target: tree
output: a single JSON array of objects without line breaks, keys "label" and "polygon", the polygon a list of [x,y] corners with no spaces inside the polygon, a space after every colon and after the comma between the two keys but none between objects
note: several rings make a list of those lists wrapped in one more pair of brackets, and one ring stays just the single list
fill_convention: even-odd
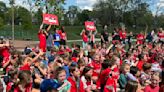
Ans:
[{"label": "tree", "polygon": [[149,9],[149,2],[152,0],[98,0],[98,2],[94,5],[93,12],[93,17],[99,21],[99,22],[102,26],[107,25],[117,25],[121,23],[123,23],[129,26],[140,24],[140,26],[147,24],[151,25],[153,16],[152,17],[152,13]]},{"label": "tree", "polygon": [[25,8],[23,7],[19,7],[17,11],[18,11],[17,19],[18,18],[19,18],[19,22],[21,22],[21,24],[22,24],[24,29],[31,29],[32,27],[32,21],[31,23],[32,19],[31,21],[31,15],[29,11]]},{"label": "tree", "polygon": [[34,0],[34,3],[36,7],[37,5],[38,9],[40,9],[45,12],[58,15],[59,19],[61,19],[63,15],[64,11],[64,9],[62,5],[65,4],[65,0]]},{"label": "tree", "polygon": [[114,17],[116,17],[115,12],[115,8],[117,1],[118,0],[99,0],[94,6],[93,11],[94,9],[94,18],[97,19],[98,19],[98,21],[102,26],[106,25],[110,25],[114,23],[116,21],[113,19],[117,19]]},{"label": "tree", "polygon": [[0,13],[1,11],[0,15],[1,19],[0,18],[1,22],[0,20],[1,24],[1,26],[6,23],[5,18],[6,20],[5,15],[6,11],[7,13],[7,8],[5,3],[1,1],[0,2]]},{"label": "tree", "polygon": [[91,20],[90,15],[91,11],[87,10],[83,10],[80,14],[80,11],[77,15],[77,17],[80,22],[80,24],[82,24],[86,21],[87,21]]}]

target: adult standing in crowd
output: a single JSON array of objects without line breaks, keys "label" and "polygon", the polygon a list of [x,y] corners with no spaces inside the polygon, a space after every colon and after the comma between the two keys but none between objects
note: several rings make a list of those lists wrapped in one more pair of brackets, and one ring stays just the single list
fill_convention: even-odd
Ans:
[{"label": "adult standing in crowd", "polygon": [[109,36],[108,29],[107,25],[105,25],[103,31],[101,33],[101,44],[105,43],[105,44],[109,43]]},{"label": "adult standing in crowd", "polygon": [[51,25],[47,26],[44,28],[43,27],[44,24],[42,23],[39,30],[38,34],[39,42],[40,40],[39,45],[39,46],[42,51],[46,52],[46,44],[47,46],[46,42],[46,38],[48,35],[47,31],[48,33],[49,29],[50,31]]}]

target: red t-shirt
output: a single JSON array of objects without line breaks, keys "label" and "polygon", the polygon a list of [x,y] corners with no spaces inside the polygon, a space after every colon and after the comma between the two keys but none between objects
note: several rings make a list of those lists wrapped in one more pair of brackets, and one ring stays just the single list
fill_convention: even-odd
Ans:
[{"label": "red t-shirt", "polygon": [[88,65],[93,68],[94,72],[93,70],[93,75],[91,76],[98,76],[100,75],[96,72],[94,71],[98,71],[101,70],[101,63],[98,63],[94,61],[93,61]]},{"label": "red t-shirt", "polygon": [[61,38],[62,34],[62,30],[57,30],[57,34],[61,35],[60,36]]},{"label": "red t-shirt", "polygon": [[62,40],[66,40],[66,33],[65,32],[60,34],[62,35],[60,36]]},{"label": "red t-shirt", "polygon": [[[31,83],[25,86],[25,92],[31,92],[32,88],[32,83]],[[6,90],[9,91],[10,91],[13,85],[12,81],[11,83],[10,81],[7,85]],[[13,90],[13,92],[21,92],[20,88],[17,86],[15,86]]]},{"label": "red t-shirt", "polygon": [[44,53],[46,50],[46,35],[43,33],[38,33],[38,37],[40,42],[39,45],[40,49],[42,49]]},{"label": "red t-shirt", "polygon": [[147,85],[144,90],[144,92],[159,92],[159,86],[157,86],[154,88],[153,88],[149,85]]},{"label": "red t-shirt", "polygon": [[108,68],[104,70],[102,70],[102,72],[100,74],[99,80],[97,81],[99,81],[101,85],[105,85],[107,80],[109,76],[109,74],[111,70],[112,69]]},{"label": "red t-shirt", "polygon": [[83,32],[82,37],[83,40],[86,44],[88,42],[88,38],[86,34],[84,33]]},{"label": "red t-shirt", "polygon": [[116,86],[117,88],[115,80],[113,78],[109,77],[104,88],[104,92],[116,92]]},{"label": "red t-shirt", "polygon": [[23,70],[21,71],[25,70],[30,71],[31,69],[29,64],[28,63],[24,65],[19,68],[19,70]]},{"label": "red t-shirt", "polygon": [[79,84],[75,83],[77,82],[75,81],[70,77],[69,76],[67,80],[71,83],[71,87],[70,92],[85,92],[85,90],[82,82],[81,79]]},{"label": "red t-shirt", "polygon": [[143,44],[144,36],[143,34],[138,34],[137,37],[137,44]]},{"label": "red t-shirt", "polygon": [[164,38],[164,33],[162,32],[158,32],[158,36],[160,39]]},{"label": "red t-shirt", "polygon": [[138,62],[137,66],[139,70],[142,70],[142,67],[144,63],[143,61],[138,61]]},{"label": "red t-shirt", "polygon": [[9,58],[10,54],[9,49],[8,47],[3,47],[1,48],[0,49],[0,55],[1,55],[6,58]]},{"label": "red t-shirt", "polygon": [[124,32],[120,31],[119,34],[121,39],[126,39],[126,32]]}]

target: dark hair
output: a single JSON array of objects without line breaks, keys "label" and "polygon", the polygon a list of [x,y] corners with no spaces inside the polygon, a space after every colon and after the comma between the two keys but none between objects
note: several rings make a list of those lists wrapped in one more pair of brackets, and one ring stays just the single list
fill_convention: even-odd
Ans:
[{"label": "dark hair", "polygon": [[102,64],[101,64],[103,69],[107,69],[110,65],[110,60],[109,59],[105,59]]},{"label": "dark hair", "polygon": [[70,74],[74,72],[76,69],[77,68],[79,67],[75,64],[71,64],[69,68],[69,70]]},{"label": "dark hair", "polygon": [[139,60],[142,60],[143,58],[143,54],[139,54],[138,56]]},{"label": "dark hair", "polygon": [[77,44],[76,46],[79,50],[80,49],[80,45]]},{"label": "dark hair", "polygon": [[59,27],[63,34],[65,32],[63,26],[61,26]]},{"label": "dark hair", "polygon": [[85,66],[84,71],[83,69],[82,75],[84,75],[89,71],[92,69],[93,69],[93,68],[89,66]]},{"label": "dark hair", "polygon": [[20,83],[24,83],[28,84],[32,81],[30,81],[31,76],[31,72],[27,70],[22,70],[24,71],[19,71],[18,77],[20,81]]},{"label": "dark hair", "polygon": [[130,69],[130,73],[135,76],[135,73],[136,75],[139,70],[136,66],[135,66],[131,66]]},{"label": "dark hair", "polygon": [[79,59],[77,63],[80,68],[81,65],[85,65],[85,61],[83,59]]},{"label": "dark hair", "polygon": [[56,31],[56,28],[54,28],[53,31]]},{"label": "dark hair", "polygon": [[57,67],[54,72],[54,76],[56,80],[57,79],[59,74],[64,71],[65,72],[66,72],[64,68],[62,67]]},{"label": "dark hair", "polygon": [[138,82],[130,80],[129,80],[125,87],[125,92],[136,92],[138,87]]}]

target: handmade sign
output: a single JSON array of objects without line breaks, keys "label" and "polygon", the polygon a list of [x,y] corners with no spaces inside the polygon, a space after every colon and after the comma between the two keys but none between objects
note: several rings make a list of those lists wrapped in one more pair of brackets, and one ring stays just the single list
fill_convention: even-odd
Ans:
[{"label": "handmade sign", "polygon": [[59,25],[58,18],[56,15],[50,14],[43,14],[43,23],[46,24],[55,25]]},{"label": "handmade sign", "polygon": [[94,22],[90,21],[86,21],[85,24],[86,30],[93,31],[97,30],[96,29]]}]

